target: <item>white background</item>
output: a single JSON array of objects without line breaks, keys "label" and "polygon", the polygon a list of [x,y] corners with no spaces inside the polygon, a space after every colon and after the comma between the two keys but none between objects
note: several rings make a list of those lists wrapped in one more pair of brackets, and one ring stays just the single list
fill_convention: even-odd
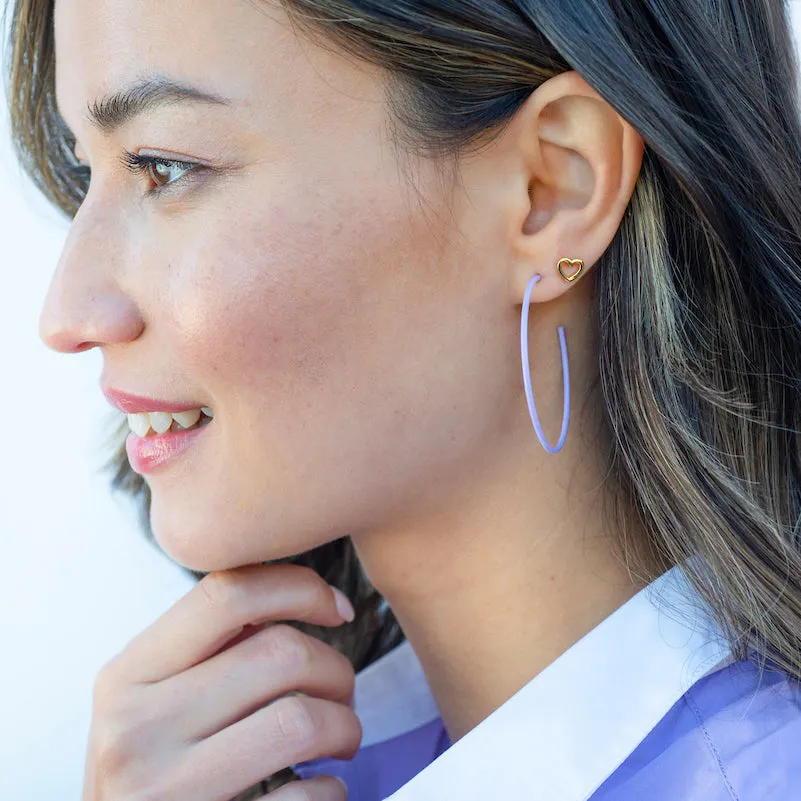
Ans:
[{"label": "white background", "polygon": [[[49,351],[37,337],[38,312],[68,227],[26,182],[13,160],[7,135],[5,99],[0,92],[0,365],[0,531],[2,579],[0,583],[0,799],[7,801],[48,801],[80,798],[85,747],[90,723],[92,686],[98,669],[194,585],[194,581],[144,540],[128,502],[110,497],[108,477],[99,472],[105,455],[100,448],[115,414],[100,394],[98,382],[102,365],[99,351],[66,356]],[[792,1],[796,31],[801,31],[801,1]]]}]

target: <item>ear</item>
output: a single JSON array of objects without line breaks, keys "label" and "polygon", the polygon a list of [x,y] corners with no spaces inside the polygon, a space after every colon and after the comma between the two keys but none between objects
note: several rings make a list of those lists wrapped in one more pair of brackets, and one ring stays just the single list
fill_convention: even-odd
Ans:
[{"label": "ear", "polygon": [[[512,137],[519,178],[512,183],[518,194],[510,207],[517,218],[510,230],[511,280],[515,301],[521,304],[528,283],[537,272],[543,277],[532,290],[531,302],[544,302],[561,296],[584,279],[612,241],[631,198],[641,166],[644,147],[641,137],[576,71],[569,71],[551,78],[535,90],[519,109],[508,132]],[[572,282],[567,281],[558,273],[557,265],[561,258],[584,260],[583,272]],[[566,276],[574,274],[576,269],[564,266]]]}]

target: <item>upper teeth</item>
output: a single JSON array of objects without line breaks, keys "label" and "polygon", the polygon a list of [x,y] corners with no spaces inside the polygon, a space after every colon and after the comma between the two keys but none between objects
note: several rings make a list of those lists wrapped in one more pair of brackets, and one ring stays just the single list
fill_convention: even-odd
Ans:
[{"label": "upper teeth", "polygon": [[146,436],[151,428],[158,434],[163,434],[171,428],[174,419],[182,428],[187,429],[195,425],[203,414],[213,419],[213,411],[208,407],[203,407],[199,409],[175,413],[160,412],[136,413],[127,415],[130,427],[134,433],[141,437]]}]

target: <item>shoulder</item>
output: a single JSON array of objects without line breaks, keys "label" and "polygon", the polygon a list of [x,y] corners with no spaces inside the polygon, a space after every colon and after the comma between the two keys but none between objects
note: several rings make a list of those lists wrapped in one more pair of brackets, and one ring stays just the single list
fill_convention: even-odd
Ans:
[{"label": "shoulder", "polygon": [[798,682],[774,666],[760,667],[748,659],[730,664],[702,679],[688,690],[640,745],[592,797],[592,801],[635,801],[763,801],[801,797],[801,688]]}]

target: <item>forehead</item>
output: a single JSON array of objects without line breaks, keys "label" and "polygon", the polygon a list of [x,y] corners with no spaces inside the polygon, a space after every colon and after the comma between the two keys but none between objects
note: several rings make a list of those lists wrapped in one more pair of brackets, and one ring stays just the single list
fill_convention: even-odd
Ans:
[{"label": "forehead", "polygon": [[[320,81],[320,65],[312,63],[333,57],[299,37],[279,3],[266,0],[85,0],[55,0],[56,98],[64,117],[74,122],[83,117],[87,104],[151,75],[163,75],[229,98],[242,105],[278,104],[308,83],[313,69]],[[327,72],[341,73],[342,66],[328,63]]]}]

